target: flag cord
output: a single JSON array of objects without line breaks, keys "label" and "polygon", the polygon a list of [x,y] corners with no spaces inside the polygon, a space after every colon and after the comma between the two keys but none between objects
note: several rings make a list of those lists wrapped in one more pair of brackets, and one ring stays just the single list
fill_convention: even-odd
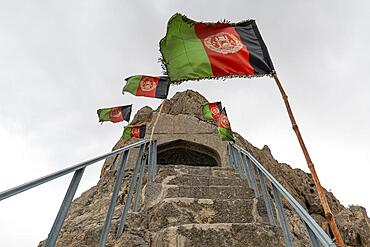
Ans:
[{"label": "flag cord", "polygon": [[337,245],[341,247],[345,245],[337,226],[333,213],[332,213],[326,197],[317,174],[313,163],[307,149],[300,132],[289,103],[288,98],[278,78],[276,73],[274,73],[273,76],[281,94],[285,104],[292,126],[293,130],[294,130],[302,150],[306,160],[308,167],[310,171],[318,193],[320,201],[324,211],[324,213],[335,239]]},{"label": "flag cord", "polygon": [[162,110],[164,103],[164,101],[162,101],[162,103],[160,107],[159,111],[157,115],[157,117],[154,123],[151,133],[149,141],[150,140],[151,142],[155,129],[157,124]]}]

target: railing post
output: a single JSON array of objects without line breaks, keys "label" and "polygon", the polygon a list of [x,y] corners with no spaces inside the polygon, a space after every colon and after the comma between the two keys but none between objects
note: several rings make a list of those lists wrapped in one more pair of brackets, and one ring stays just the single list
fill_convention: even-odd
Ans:
[{"label": "railing post", "polygon": [[245,156],[246,160],[247,167],[249,168],[251,176],[251,180],[255,188],[255,190],[254,191],[257,198],[260,196],[259,188],[255,177],[259,175],[258,174],[256,175],[256,170],[258,170],[258,168],[254,166],[253,162],[250,160],[248,156]]},{"label": "railing post", "polygon": [[228,142],[227,148],[229,159],[229,164],[231,168],[235,170],[234,162],[231,149],[232,149],[232,145],[229,143]]},{"label": "railing post", "polygon": [[283,205],[278,191],[275,185],[272,184],[274,198],[276,207],[277,207],[278,219],[282,228],[284,240],[287,247],[292,247],[293,245],[286,217],[283,207]]},{"label": "railing post", "polygon": [[245,155],[242,153],[240,153],[241,155],[242,164],[246,172],[247,180],[248,180],[248,184],[251,189],[255,190],[255,185],[254,176],[252,179],[252,176],[250,168],[248,163],[247,162]]},{"label": "railing post", "polygon": [[238,162],[236,155],[236,151],[237,151],[232,145],[231,148],[231,152],[233,159],[235,163],[234,162],[235,167],[235,171],[239,173],[240,176],[244,176],[242,174],[241,168],[241,166],[240,162]]},{"label": "railing post", "polygon": [[257,172],[259,177],[262,193],[264,199],[265,205],[267,211],[269,222],[272,225],[276,225],[275,218],[274,220],[274,215],[272,210],[270,198],[266,185],[264,180],[264,176],[262,172],[257,168]]},{"label": "railing post", "polygon": [[144,151],[145,144],[144,144],[140,146],[140,148],[136,162],[135,168],[134,168],[130,182],[129,189],[124,207],[123,208],[119,223],[119,226],[116,235],[117,240],[122,234],[124,230],[126,218],[127,218],[127,214],[130,206],[132,193],[133,193],[133,190],[136,179],[137,174],[140,167],[141,162]]},{"label": "railing post", "polygon": [[[319,246],[331,247],[335,247],[336,245],[334,242],[309,214],[294,198],[267,170],[259,161],[248,152],[239,146],[235,144],[233,144],[235,148],[242,152],[248,158],[251,163],[257,170],[257,174],[260,178],[262,193],[263,191],[264,198],[270,199],[266,186],[263,179],[267,178],[280,194],[283,195],[292,208],[294,209],[306,226],[308,232],[310,236],[311,242],[314,247]],[[271,208],[271,202],[265,199],[266,208]],[[270,216],[273,216],[271,209]],[[274,221],[274,217],[269,217],[272,218]]]},{"label": "railing post", "polygon": [[105,243],[106,243],[114,212],[114,211],[116,204],[118,195],[125,172],[125,168],[127,161],[129,153],[129,149],[121,155],[121,160],[120,164],[118,168],[118,172],[116,178],[112,193],[111,202],[110,202],[106,218],[102,232],[99,243],[99,247],[105,247]]},{"label": "railing post", "polygon": [[50,232],[46,241],[46,247],[54,247],[56,243],[59,233],[63,225],[66,216],[70,207],[72,201],[76,192],[81,179],[84,172],[85,168],[81,168],[75,172],[72,179],[65,196],[58,213],[52,227]]},{"label": "railing post", "polygon": [[245,167],[241,156],[242,156],[242,153],[238,150],[234,148],[235,152],[235,154],[237,161],[239,164],[241,174],[241,178],[243,179],[247,179],[248,185],[250,185],[248,174]]},{"label": "railing post", "polygon": [[316,236],[307,224],[303,221],[304,224],[308,233],[311,243],[312,247],[320,247],[319,242]]},{"label": "railing post", "polygon": [[142,159],[141,163],[139,179],[138,183],[136,187],[136,191],[134,201],[134,205],[133,209],[135,213],[136,212],[138,211],[138,204],[141,192],[141,191],[143,180],[145,168],[145,165],[148,157],[144,158],[146,159]]}]

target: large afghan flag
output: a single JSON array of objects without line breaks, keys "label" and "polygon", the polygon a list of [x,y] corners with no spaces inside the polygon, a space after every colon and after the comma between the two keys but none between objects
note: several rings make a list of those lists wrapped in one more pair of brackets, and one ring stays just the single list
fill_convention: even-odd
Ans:
[{"label": "large afghan flag", "polygon": [[212,119],[217,120],[220,116],[222,110],[222,106],[221,102],[214,102],[212,103],[206,103],[202,105],[202,110],[203,116],[207,119],[211,120]]},{"label": "large afghan flag", "polygon": [[160,42],[160,50],[162,54],[163,63],[166,69],[171,82],[178,82],[189,80],[194,80],[224,77],[248,77],[270,75],[273,73],[274,68],[267,49],[254,20],[250,20],[236,23],[202,23],[194,21],[178,13],[171,17],[168,23],[166,36]]},{"label": "large afghan flag", "polygon": [[123,139],[128,140],[134,137],[137,138],[143,138],[145,137],[146,129],[146,125],[139,125],[131,126],[133,125],[129,125],[125,127],[124,128],[122,136]]},{"label": "large afghan flag", "polygon": [[134,95],[138,96],[142,96],[155,98],[166,99],[168,94],[170,83],[168,77],[160,76],[162,77],[157,77],[141,75],[135,75],[125,79],[127,82],[123,89],[123,93],[128,92]]},{"label": "large afghan flag", "polygon": [[123,121],[124,120],[128,122],[129,122],[131,114],[132,109],[132,105],[127,105],[123,106],[120,106],[109,108],[98,109],[97,112],[99,120],[99,122],[110,121],[114,123]]},{"label": "large afghan flag", "polygon": [[234,141],[234,139],[233,135],[229,121],[227,117],[226,110],[224,107],[223,109],[217,123],[218,134],[223,141]]}]

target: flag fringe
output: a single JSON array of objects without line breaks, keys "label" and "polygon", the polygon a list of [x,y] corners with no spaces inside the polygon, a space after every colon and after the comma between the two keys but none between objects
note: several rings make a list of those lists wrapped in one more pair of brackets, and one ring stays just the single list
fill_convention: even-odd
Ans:
[{"label": "flag fringe", "polygon": [[[266,74],[256,74],[252,75],[240,74],[229,75],[221,76],[205,76],[197,78],[193,78],[180,80],[172,81],[169,75],[167,66],[168,62],[167,64],[165,60],[162,56],[159,59],[158,57],[158,61],[161,65],[163,75],[168,76],[168,78],[170,82],[170,84],[174,85],[178,85],[186,81],[193,81],[208,80],[215,79],[213,80],[218,80],[220,79],[224,81],[227,79],[238,78],[247,78],[249,79],[259,77],[266,77],[264,76],[270,77],[274,77],[272,76],[276,73],[274,70],[270,72],[272,73]],[[161,50],[160,51],[162,54]]]},{"label": "flag fringe", "polygon": [[173,15],[168,22],[169,24],[172,20],[172,19],[176,17],[177,16],[181,16],[185,22],[192,25],[198,24],[203,24],[209,26],[211,26],[219,24],[229,24],[230,26],[234,26],[245,25],[249,24],[254,21],[253,19],[249,19],[237,22],[232,22],[228,20],[224,19],[222,19],[216,22],[206,22],[196,21],[189,18],[185,15],[180,13],[177,13]]}]

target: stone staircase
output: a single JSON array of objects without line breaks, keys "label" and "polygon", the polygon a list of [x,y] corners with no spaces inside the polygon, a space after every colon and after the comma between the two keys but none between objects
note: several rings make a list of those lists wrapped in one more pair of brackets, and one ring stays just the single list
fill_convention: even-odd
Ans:
[{"label": "stone staircase", "polygon": [[247,183],[243,180],[231,169],[218,167],[166,165],[159,166],[155,182],[146,186],[145,195],[145,210],[147,214],[148,229],[151,235],[150,246],[157,247],[214,246],[222,247],[231,246],[284,246],[282,235],[279,228],[268,224],[267,216],[263,201],[255,198],[254,192],[247,187]]}]

